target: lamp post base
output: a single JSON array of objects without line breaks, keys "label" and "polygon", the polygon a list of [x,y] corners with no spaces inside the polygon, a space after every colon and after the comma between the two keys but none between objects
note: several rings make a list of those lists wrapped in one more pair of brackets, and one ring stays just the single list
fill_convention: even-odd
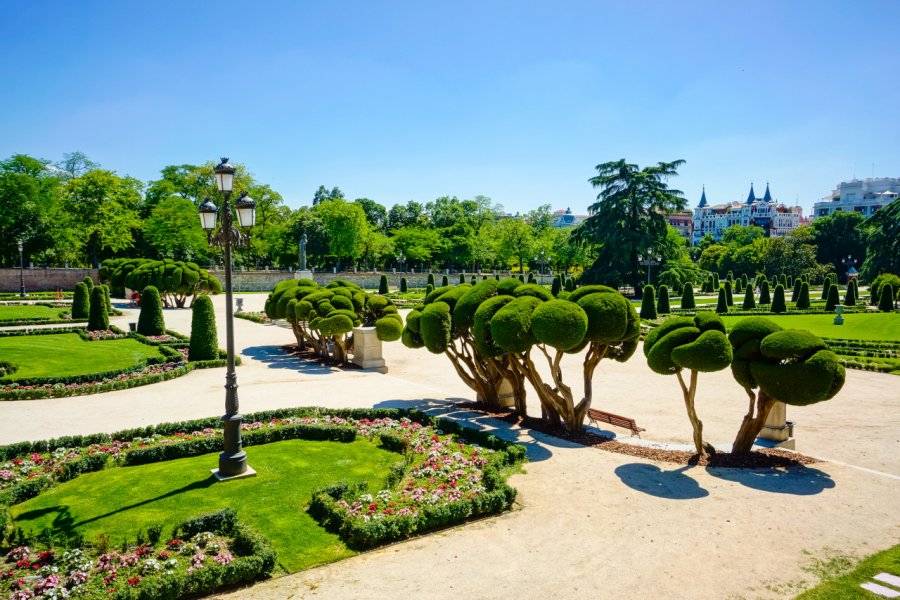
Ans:
[{"label": "lamp post base", "polygon": [[244,472],[236,475],[228,476],[221,473],[220,469],[211,469],[210,471],[217,480],[221,482],[253,477],[257,476],[257,472],[251,467],[247,466]]}]

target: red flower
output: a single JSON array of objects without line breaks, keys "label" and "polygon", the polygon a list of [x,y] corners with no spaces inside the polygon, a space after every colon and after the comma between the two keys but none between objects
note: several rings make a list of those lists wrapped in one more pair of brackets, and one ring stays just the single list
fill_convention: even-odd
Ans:
[{"label": "red flower", "polygon": [[142,578],[138,577],[133,577],[128,579],[128,584],[133,587],[139,584]]}]

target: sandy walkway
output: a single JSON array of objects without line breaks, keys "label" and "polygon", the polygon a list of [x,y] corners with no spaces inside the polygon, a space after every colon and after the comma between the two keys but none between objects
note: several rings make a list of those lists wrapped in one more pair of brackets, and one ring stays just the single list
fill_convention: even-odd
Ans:
[{"label": "sandy walkway", "polygon": [[[850,371],[846,388],[834,401],[788,412],[797,424],[798,449],[837,460],[792,473],[683,468],[575,446],[455,409],[448,399],[473,397],[453,374],[445,358],[391,344],[385,346],[390,375],[328,369],[301,364],[281,354],[276,347],[293,340],[289,330],[237,320],[236,339],[246,362],[238,370],[242,411],[248,412],[282,405],[385,406],[418,404],[477,424],[528,444],[530,460],[525,472],[510,479],[520,492],[518,510],[501,516],[418,539],[232,593],[228,598],[388,598],[403,594],[417,597],[528,598],[557,597],[788,598],[817,580],[801,569],[830,549],[861,556],[900,542],[900,451],[900,417],[896,408],[897,377]],[[223,369],[198,371],[171,382],[88,397],[0,403],[0,443],[219,414],[223,405]],[[652,374],[640,355],[628,363],[602,363],[595,378],[595,405],[636,418],[647,430],[643,438],[686,444],[690,433],[675,379]],[[711,442],[728,445],[744,410],[743,393],[726,372],[702,377],[697,406]],[[188,333],[189,311],[166,311],[168,327]],[[265,295],[246,295],[247,311],[262,305]],[[214,299],[222,324],[223,298]],[[117,318],[120,328],[135,317]]]}]

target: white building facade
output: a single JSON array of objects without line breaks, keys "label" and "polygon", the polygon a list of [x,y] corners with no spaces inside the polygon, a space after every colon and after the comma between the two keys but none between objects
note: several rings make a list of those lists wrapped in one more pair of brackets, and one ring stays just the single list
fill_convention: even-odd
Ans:
[{"label": "white building facade", "polygon": [[848,212],[858,212],[867,218],[900,196],[900,178],[868,178],[863,180],[854,179],[849,181],[841,182],[829,196],[814,204],[813,211],[813,218],[827,216],[841,211]]},{"label": "white building facade", "polygon": [[732,225],[751,226],[759,226],[765,230],[767,236],[776,237],[785,235],[803,223],[802,208],[798,206],[788,207],[774,200],[767,185],[763,198],[756,198],[752,183],[747,201],[713,205],[708,203],[704,187],[700,202],[693,212],[693,220],[692,245],[697,245],[706,234],[711,234],[715,240],[720,241],[725,230]]}]

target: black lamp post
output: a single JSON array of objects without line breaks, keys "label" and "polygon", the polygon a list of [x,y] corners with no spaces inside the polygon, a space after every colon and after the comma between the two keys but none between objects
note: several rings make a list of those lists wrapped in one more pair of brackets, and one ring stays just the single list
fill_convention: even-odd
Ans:
[{"label": "black lamp post", "polygon": [[17,240],[18,249],[20,254],[20,298],[26,298],[24,279],[24,265],[23,250],[24,246],[23,241],[21,238]]},{"label": "black lamp post", "polygon": [[[647,284],[649,285],[651,281],[651,265],[652,267],[654,257],[652,248],[648,248],[647,253]],[[656,257],[657,261],[661,261],[663,256],[657,255]]]},{"label": "black lamp post", "polygon": [[[233,190],[235,167],[228,163],[228,159],[223,157],[220,164],[214,169],[217,187],[224,197],[221,227],[215,232],[218,208],[207,198],[199,207],[201,225],[208,233],[210,243],[224,247],[226,308],[226,341],[227,358],[225,414],[222,418],[224,433],[224,449],[219,458],[219,469],[213,471],[220,480],[256,473],[247,466],[246,452],[242,448],[241,428],[242,418],[239,409],[234,351],[231,263],[231,246],[245,246],[250,239],[233,225],[232,209],[229,200]],[[234,203],[240,226],[249,228],[255,226],[255,202],[244,194]]]}]

